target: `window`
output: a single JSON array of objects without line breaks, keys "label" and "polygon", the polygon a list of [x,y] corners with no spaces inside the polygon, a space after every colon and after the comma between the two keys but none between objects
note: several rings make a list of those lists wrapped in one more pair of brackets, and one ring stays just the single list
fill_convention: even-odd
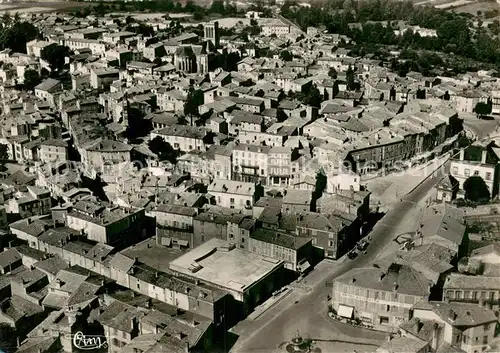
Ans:
[{"label": "window", "polygon": [[234,198],[230,198],[230,203],[234,203],[235,201],[235,199]]},{"label": "window", "polygon": [[477,170],[474,171],[474,176],[479,176],[479,171]]},{"label": "window", "polygon": [[389,312],[390,310],[390,305],[386,305],[386,311]]},{"label": "window", "polygon": [[241,243],[244,243],[245,242],[245,238],[241,238]]},{"label": "window", "polygon": [[379,319],[379,323],[381,324],[385,324],[385,325],[389,324],[389,318],[384,316],[380,316]]},{"label": "window", "polygon": [[485,331],[489,330],[490,326],[490,324],[485,324],[484,327],[484,331]]},{"label": "window", "polygon": [[487,345],[488,343],[488,336],[483,336],[483,345]]},{"label": "window", "polygon": [[455,298],[458,299],[462,299],[462,291],[457,290],[455,293]]},{"label": "window", "polygon": [[474,291],[473,294],[473,300],[477,300],[478,298],[478,292]]},{"label": "window", "polygon": [[465,169],[465,175],[466,177],[470,176],[470,169]]},{"label": "window", "polygon": [[137,283],[137,289],[140,290],[140,283]]},{"label": "window", "polygon": [[119,339],[113,338],[112,341],[113,346],[120,347],[121,347],[121,341],[117,340]]},{"label": "window", "polygon": [[486,172],[485,179],[487,180],[491,180],[491,172]]}]

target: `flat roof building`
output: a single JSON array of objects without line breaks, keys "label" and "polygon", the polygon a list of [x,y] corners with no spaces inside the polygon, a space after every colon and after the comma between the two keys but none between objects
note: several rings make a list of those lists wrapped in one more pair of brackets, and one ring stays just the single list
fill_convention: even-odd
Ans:
[{"label": "flat roof building", "polygon": [[230,293],[236,301],[243,303],[243,311],[245,315],[257,305],[269,297],[275,290],[280,288],[284,269],[284,262],[279,260],[249,252],[235,247],[235,245],[220,239],[213,238],[171,262],[170,269],[176,273],[213,285]]}]

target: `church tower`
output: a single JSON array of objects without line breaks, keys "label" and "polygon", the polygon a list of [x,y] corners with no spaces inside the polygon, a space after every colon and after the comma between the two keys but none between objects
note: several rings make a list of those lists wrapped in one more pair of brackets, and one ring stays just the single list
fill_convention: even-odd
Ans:
[{"label": "church tower", "polygon": [[218,21],[213,21],[215,22],[208,23],[204,25],[204,40],[209,41],[211,41],[213,45],[217,48],[219,47],[220,43],[220,38],[219,25]]}]

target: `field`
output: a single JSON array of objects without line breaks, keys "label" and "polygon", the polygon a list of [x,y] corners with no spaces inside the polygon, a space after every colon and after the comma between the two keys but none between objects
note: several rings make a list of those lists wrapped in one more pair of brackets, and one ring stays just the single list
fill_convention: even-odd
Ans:
[{"label": "field", "polygon": [[65,11],[74,9],[82,7],[90,6],[90,3],[79,2],[63,1],[65,2],[43,1],[38,2],[26,2],[6,3],[0,4],[0,12],[10,12],[14,13],[17,12],[21,13],[38,12],[46,12]]},{"label": "field", "polygon": [[468,4],[467,5],[454,8],[454,11],[458,12],[469,13],[477,16],[477,12],[480,11],[484,14],[486,11],[500,10],[500,4],[499,4],[495,2],[483,2],[475,1],[475,2]]}]

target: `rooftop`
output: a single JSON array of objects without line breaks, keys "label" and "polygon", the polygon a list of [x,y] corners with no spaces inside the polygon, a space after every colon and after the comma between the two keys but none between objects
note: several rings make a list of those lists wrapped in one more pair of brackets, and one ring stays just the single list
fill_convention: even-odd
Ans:
[{"label": "rooftop", "polygon": [[245,291],[261,279],[277,269],[283,266],[283,262],[278,260],[252,253],[232,246],[228,242],[214,238],[208,241],[171,262],[170,269],[194,278],[225,288],[239,292]]},{"label": "rooftop", "polygon": [[[498,320],[493,311],[475,304],[463,303],[458,303],[432,302],[424,302],[422,301],[413,306],[412,310],[426,310],[431,311],[438,315],[443,320],[455,327],[473,327],[482,325],[487,323],[494,322]],[[418,317],[417,313],[414,315]]]},{"label": "rooftop", "polygon": [[440,204],[429,207],[425,210],[422,216],[419,233],[420,232],[424,238],[436,236],[443,238],[457,245],[461,245],[466,228],[463,221],[463,216],[457,208],[444,204]]},{"label": "rooftop", "polygon": [[293,250],[297,250],[301,248],[308,243],[312,242],[312,238],[301,237],[295,236],[291,234],[287,234],[283,232],[278,232],[274,230],[271,230],[259,228],[252,232],[250,236],[253,239],[272,244],[276,245]]},{"label": "rooftop", "polygon": [[498,277],[480,276],[482,275],[474,276],[455,273],[452,273],[447,276],[443,289],[481,289],[496,290],[500,290],[500,281]]},{"label": "rooftop", "polygon": [[429,295],[431,282],[422,274],[409,267],[402,265],[394,266],[390,265],[389,269],[371,268],[359,268],[351,270],[337,278],[335,281],[348,284],[359,287],[382,291],[392,292],[396,291],[398,293],[424,297]]},{"label": "rooftop", "polygon": [[208,186],[208,192],[222,193],[229,194],[237,194],[242,195],[253,196],[255,192],[255,184],[248,182],[242,182],[230,180],[220,179],[216,179]]}]

